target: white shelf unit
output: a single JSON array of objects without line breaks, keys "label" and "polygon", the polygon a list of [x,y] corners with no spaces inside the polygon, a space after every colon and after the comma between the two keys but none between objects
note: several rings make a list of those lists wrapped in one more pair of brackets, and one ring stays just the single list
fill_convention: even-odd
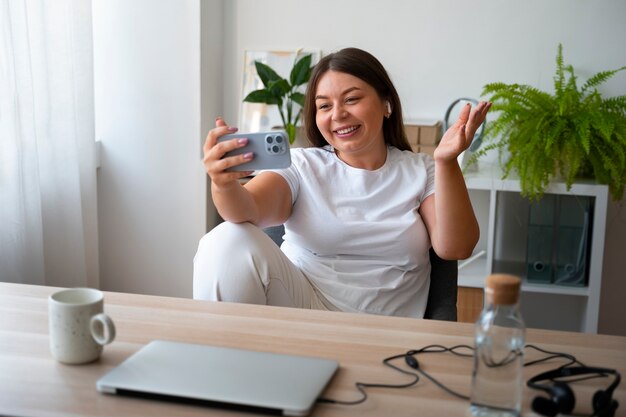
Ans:
[{"label": "white shelf unit", "polygon": [[601,286],[608,194],[608,186],[590,182],[577,182],[568,191],[564,183],[552,183],[545,194],[551,194],[592,197],[593,201],[589,264],[588,269],[588,286],[578,287],[530,283],[526,279],[526,261],[529,201],[520,196],[520,185],[517,179],[502,180],[498,169],[492,168],[474,173],[468,173],[465,177],[471,200],[480,226],[481,236],[474,252],[478,259],[459,269],[459,286],[466,287],[483,288],[486,276],[493,273],[512,273],[523,278],[521,305],[522,314],[528,327],[597,333]]}]

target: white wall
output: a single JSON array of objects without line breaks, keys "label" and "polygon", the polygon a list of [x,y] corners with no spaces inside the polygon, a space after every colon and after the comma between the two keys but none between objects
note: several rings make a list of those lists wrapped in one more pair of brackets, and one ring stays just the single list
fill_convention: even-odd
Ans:
[{"label": "white wall", "polygon": [[[199,0],[132,0],[95,0],[93,4],[96,124],[96,137],[102,142],[101,167],[98,174],[100,274],[101,288],[105,290],[181,296],[191,296],[192,260],[198,241],[206,229],[206,181],[201,162],[200,145],[205,129],[200,105],[214,113],[220,107],[221,87],[214,81],[217,93],[212,100],[206,90],[201,90],[201,6]],[[218,23],[221,15],[220,2],[216,2],[219,14],[212,18]],[[209,70],[204,75],[209,82],[214,78]],[[215,65],[221,77],[221,66],[218,60]],[[215,38],[215,45],[220,45],[220,38]]]},{"label": "white wall", "polygon": [[[300,47],[319,49],[326,53],[348,46],[355,46],[368,50],[380,59],[392,77],[402,99],[406,117],[442,117],[448,104],[454,99],[465,95],[478,97],[484,84],[495,81],[529,83],[551,91],[558,42],[563,42],[565,61],[574,65],[581,77],[603,70],[616,68],[626,64],[626,49],[615,44],[626,37],[626,2],[613,0],[552,0],[507,1],[495,0],[459,1],[455,0],[397,0],[391,1],[369,0],[317,0],[233,0],[225,2],[224,38],[226,47],[224,59],[226,91],[225,104],[226,116],[235,121],[240,102],[241,71],[243,64],[243,51],[259,49],[290,50]],[[624,93],[625,73],[607,83],[607,89]]]},{"label": "white wall", "polygon": [[[620,43],[626,36],[626,2],[615,0],[533,0],[523,1],[481,0],[468,2],[455,0],[397,0],[391,1],[369,0],[318,0],[314,1],[274,0],[233,0],[225,3],[224,35],[225,118],[236,125],[241,98],[240,91],[242,60],[244,50],[291,50],[302,47],[330,52],[348,46],[356,46],[372,52],[386,67],[395,83],[401,97],[406,118],[442,118],[448,104],[456,98],[463,96],[479,97],[484,84],[495,81],[527,83],[551,92],[558,43],[563,43],[565,62],[573,65],[582,81],[599,71],[618,68],[626,64],[626,49]],[[610,206],[604,266],[600,332],[626,335],[626,278],[623,251],[626,241],[626,216],[622,204]],[[626,73],[621,73],[604,86],[603,92],[613,95],[626,94]]]}]

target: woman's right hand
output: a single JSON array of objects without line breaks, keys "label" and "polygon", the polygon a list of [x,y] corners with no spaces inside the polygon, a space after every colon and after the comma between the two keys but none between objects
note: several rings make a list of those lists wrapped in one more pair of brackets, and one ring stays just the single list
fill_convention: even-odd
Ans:
[{"label": "woman's right hand", "polygon": [[237,138],[217,143],[218,138],[226,134],[231,134],[237,131],[237,127],[229,127],[219,116],[216,120],[216,127],[209,131],[203,147],[203,162],[206,172],[210,177],[213,184],[219,187],[225,186],[247,176],[251,175],[254,171],[226,171],[226,169],[242,164],[251,160],[253,156],[251,152],[244,153],[239,155],[223,158],[227,152],[246,146],[248,142],[248,138]]}]

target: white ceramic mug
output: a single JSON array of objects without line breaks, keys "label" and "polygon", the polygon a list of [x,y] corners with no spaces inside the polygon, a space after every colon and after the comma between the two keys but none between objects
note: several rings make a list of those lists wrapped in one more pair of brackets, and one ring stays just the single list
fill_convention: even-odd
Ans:
[{"label": "white ceramic mug", "polygon": [[49,296],[49,326],[51,355],[58,361],[68,364],[81,364],[91,362],[99,358],[101,354],[103,346],[112,342],[115,337],[115,326],[110,317],[103,313],[104,297],[101,291],[88,288],[73,288],[59,291]]}]

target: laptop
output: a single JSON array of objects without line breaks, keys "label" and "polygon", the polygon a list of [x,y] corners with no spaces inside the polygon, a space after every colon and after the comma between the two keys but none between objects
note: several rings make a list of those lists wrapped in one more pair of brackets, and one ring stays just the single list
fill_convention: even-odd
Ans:
[{"label": "laptop", "polygon": [[96,382],[97,390],[104,393],[189,403],[231,409],[290,416],[305,416],[309,414],[317,399],[332,378],[339,366],[337,361],[312,357],[272,353],[159,340],[155,340],[146,345]]}]

